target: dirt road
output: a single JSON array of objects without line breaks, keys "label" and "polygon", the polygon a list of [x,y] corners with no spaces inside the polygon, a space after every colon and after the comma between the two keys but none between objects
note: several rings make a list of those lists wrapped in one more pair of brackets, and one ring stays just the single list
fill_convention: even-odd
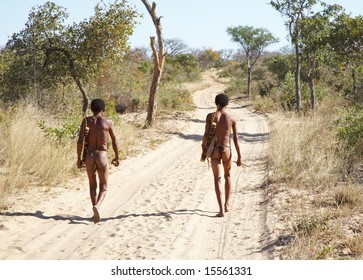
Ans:
[{"label": "dirt road", "polygon": [[[235,165],[232,170],[232,189],[230,210],[224,218],[212,217],[219,211],[214,191],[212,173],[207,164],[199,161],[201,151],[200,147],[206,114],[214,110],[214,96],[219,92],[223,91],[224,85],[207,76],[210,85],[206,88],[195,92],[194,99],[197,109],[187,121],[187,129],[183,131],[174,131],[171,139],[144,155],[127,159],[110,176],[108,193],[100,211],[102,219],[101,224],[95,225],[89,220],[92,213],[85,180],[82,185],[69,188],[60,195],[52,197],[28,210],[22,209],[0,213],[0,259],[149,259],[184,259],[270,259],[267,251],[263,250],[269,238],[262,185],[266,177],[265,155],[268,143],[268,127],[266,118],[232,102],[227,109],[237,118],[243,159],[250,167],[238,169]],[[236,160],[236,153],[233,149],[233,160]]]}]

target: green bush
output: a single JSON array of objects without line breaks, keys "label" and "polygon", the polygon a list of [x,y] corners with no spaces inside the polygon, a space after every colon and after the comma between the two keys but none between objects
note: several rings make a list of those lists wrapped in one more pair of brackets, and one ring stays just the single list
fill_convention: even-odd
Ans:
[{"label": "green bush", "polygon": [[196,59],[192,54],[179,54],[175,56],[167,56],[163,74],[162,79],[163,81],[176,82],[182,83],[183,82],[192,82],[200,79],[201,73],[199,66],[199,64]]},{"label": "green bush", "polygon": [[349,109],[342,112],[340,120],[337,122],[338,136],[340,140],[344,142],[346,146],[349,150],[354,149],[361,148],[363,143],[363,110],[354,108],[355,109]]},{"label": "green bush", "polygon": [[60,144],[68,142],[70,140],[74,139],[78,136],[80,127],[80,122],[76,122],[75,119],[68,119],[63,122],[59,127],[52,127],[46,124],[47,123],[43,120],[42,120],[38,123],[39,127],[44,133],[47,138],[55,141]]},{"label": "green bush", "polygon": [[247,95],[247,80],[241,77],[235,77],[237,78],[232,78],[228,86],[225,90],[225,94],[229,95],[227,96],[243,95],[243,94]]},{"label": "green bush", "polygon": [[262,96],[258,96],[254,99],[253,106],[256,111],[265,113],[275,111],[276,109],[276,104],[271,100],[273,99],[266,97]]},{"label": "green bush", "polygon": [[167,86],[161,87],[160,90],[159,100],[158,103],[160,107],[160,111],[167,112],[165,111],[185,110],[189,110],[193,109],[193,105],[192,96],[190,92],[176,85],[172,85],[170,84]]}]

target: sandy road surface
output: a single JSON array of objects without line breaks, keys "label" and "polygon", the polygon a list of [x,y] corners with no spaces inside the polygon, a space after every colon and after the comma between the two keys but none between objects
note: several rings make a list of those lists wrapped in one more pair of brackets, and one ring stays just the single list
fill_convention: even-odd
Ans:
[{"label": "sandy road surface", "polygon": [[[101,224],[95,225],[89,219],[92,213],[85,180],[80,188],[76,187],[36,205],[31,209],[21,209],[0,213],[0,259],[160,259],[269,259],[269,253],[263,249],[269,239],[263,191],[260,187],[266,177],[265,155],[268,142],[268,125],[264,117],[231,102],[228,109],[237,119],[243,159],[250,167],[242,169],[234,166],[232,170],[232,189],[230,211],[224,218],[213,218],[218,210],[213,184],[212,172],[205,163],[200,162],[200,146],[206,114],[214,110],[214,96],[223,89],[224,85],[208,77],[210,85],[208,88],[195,92],[194,101],[198,108],[190,117],[185,131],[175,131],[170,140],[144,155],[127,159],[110,175],[108,193],[100,211],[102,219]],[[233,160],[236,160],[236,153],[233,149]]]}]

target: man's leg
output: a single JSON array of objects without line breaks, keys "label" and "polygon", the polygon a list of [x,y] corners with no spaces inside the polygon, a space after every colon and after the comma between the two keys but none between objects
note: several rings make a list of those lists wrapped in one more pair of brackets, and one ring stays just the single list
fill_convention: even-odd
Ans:
[{"label": "man's leg", "polygon": [[96,203],[93,208],[94,216],[94,222],[96,223],[100,222],[99,208],[105,197],[107,192],[107,187],[108,173],[107,169],[108,163],[107,151],[100,151],[97,156],[95,160],[97,168],[97,171],[99,179],[99,194]]},{"label": "man's leg", "polygon": [[99,180],[99,190],[100,190],[96,205],[98,207],[100,206],[106,195],[107,191],[108,171],[107,169],[108,165],[108,160],[107,153],[102,151],[100,154],[99,158],[97,160],[97,169]]},{"label": "man's leg", "polygon": [[91,200],[93,206],[95,206],[97,202],[97,183],[95,171],[94,167],[95,163],[94,158],[94,154],[92,153],[88,153],[86,159],[86,169],[89,181],[90,196]]},{"label": "man's leg", "polygon": [[219,159],[211,158],[211,162],[214,178],[215,191],[219,207],[219,213],[215,216],[218,217],[222,217],[224,216],[223,212],[221,196],[220,188],[221,182],[220,161]]},{"label": "man's leg", "polygon": [[231,188],[231,181],[230,172],[232,164],[231,150],[228,147],[223,154],[222,159],[224,172],[225,184],[225,198],[224,211],[227,212],[229,211],[229,203]]}]

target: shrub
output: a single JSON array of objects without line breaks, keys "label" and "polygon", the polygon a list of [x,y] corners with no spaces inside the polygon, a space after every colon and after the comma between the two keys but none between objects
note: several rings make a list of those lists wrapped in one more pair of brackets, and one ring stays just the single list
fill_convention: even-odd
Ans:
[{"label": "shrub", "polygon": [[352,149],[361,148],[363,143],[363,110],[354,108],[352,109],[348,109],[342,112],[340,120],[337,123],[338,135],[339,139],[343,141],[348,149]]},{"label": "shrub", "polygon": [[190,110],[194,108],[193,105],[191,93],[189,91],[185,90],[181,87],[176,85],[170,85],[160,88],[159,99],[158,103],[160,111],[167,112],[165,111],[186,110]]}]

